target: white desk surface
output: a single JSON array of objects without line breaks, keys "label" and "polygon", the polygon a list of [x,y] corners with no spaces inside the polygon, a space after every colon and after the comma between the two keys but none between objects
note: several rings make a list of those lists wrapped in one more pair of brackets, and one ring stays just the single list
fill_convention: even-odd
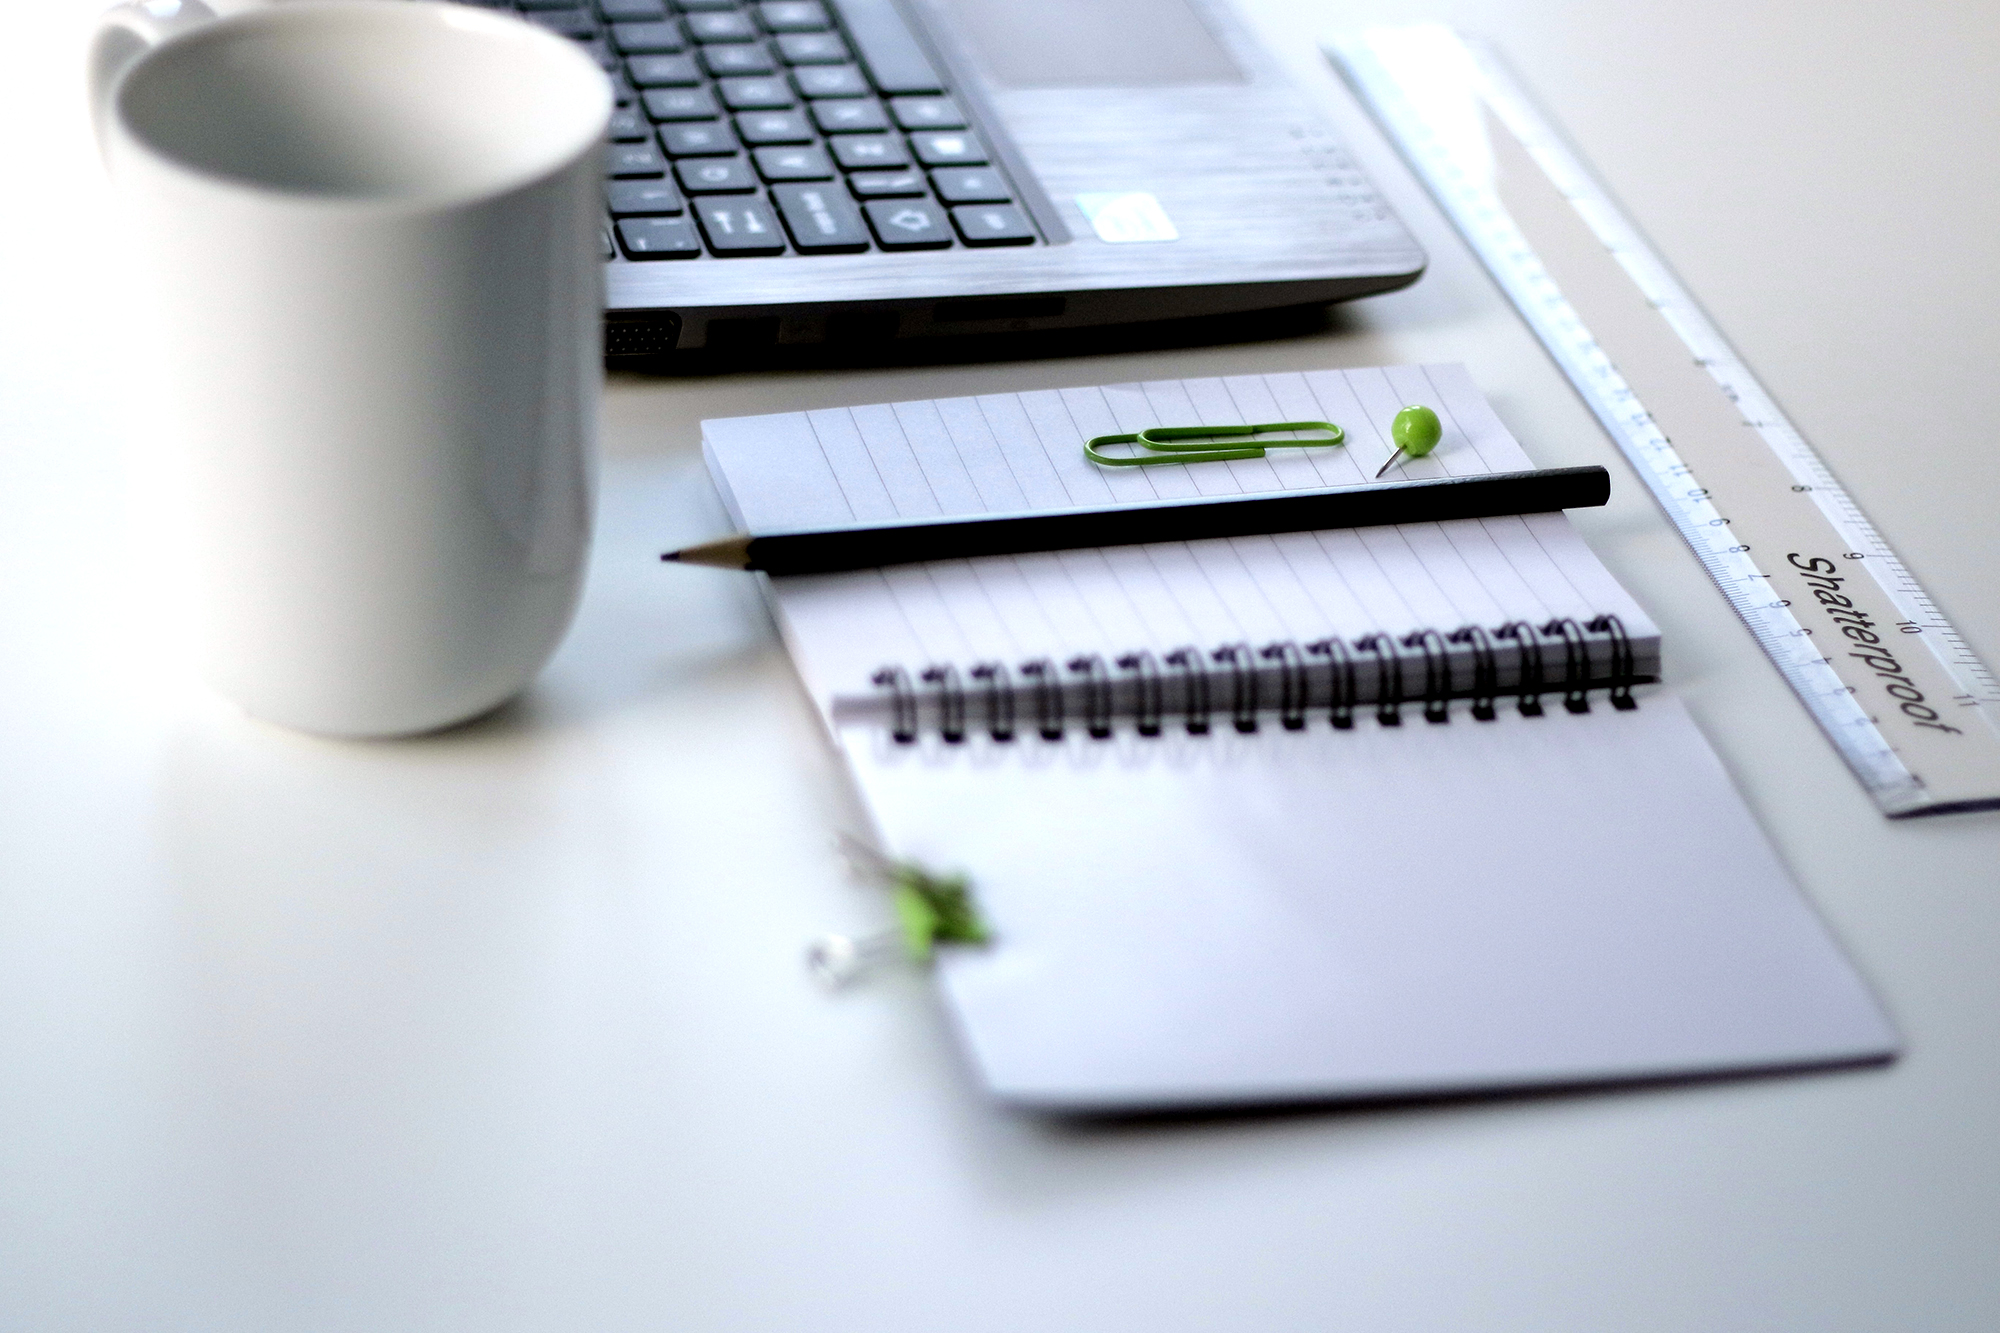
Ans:
[{"label": "white desk surface", "polygon": [[[7,189],[0,243],[0,1327],[9,1330],[996,1330],[1992,1330],[2000,1311],[2000,814],[1892,824],[1877,815],[1550,364],[1318,62],[1309,39],[1335,23],[1439,16],[1495,37],[1990,662],[2000,662],[1999,383],[2000,31],[1987,4],[1644,3],[1255,0],[1258,22],[1337,118],[1435,258],[1418,288],[1352,307],[1328,336],[1261,345],[997,365],[610,384],[600,563],[575,635],[524,703],[459,733],[397,746],[321,743],[247,723],[193,685],[181,663],[172,578],[150,556],[143,347],[122,331],[119,214],[92,172],[77,81],[87,3],[18,5],[0,59]],[[1890,1069],[1615,1093],[1089,1130],[996,1113],[972,1092],[926,984],[903,975],[832,1000],[809,985],[798,958],[810,935],[882,920],[880,894],[845,880],[828,843],[853,810],[746,580],[656,565],[656,550],[706,531],[695,424],[705,416],[1032,386],[1460,358],[1546,465],[1603,461],[1626,480],[1586,533],[1666,629],[1669,679],[1690,703],[1765,826],[1907,1030],[1910,1054]]]}]

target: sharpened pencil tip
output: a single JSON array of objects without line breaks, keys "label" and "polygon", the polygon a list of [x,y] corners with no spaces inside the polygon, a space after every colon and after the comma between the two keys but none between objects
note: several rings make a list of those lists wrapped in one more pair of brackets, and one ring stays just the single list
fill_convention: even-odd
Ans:
[{"label": "sharpened pencil tip", "polygon": [[663,553],[662,560],[667,562],[737,570],[745,569],[749,565],[748,552],[752,539],[745,533],[736,536],[694,545]]}]

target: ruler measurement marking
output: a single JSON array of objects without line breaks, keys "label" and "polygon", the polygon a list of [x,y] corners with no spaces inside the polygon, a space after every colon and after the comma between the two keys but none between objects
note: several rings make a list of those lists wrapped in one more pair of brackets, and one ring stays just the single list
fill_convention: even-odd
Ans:
[{"label": "ruler measurement marking", "polygon": [[[1434,26],[1338,41],[1334,52],[1384,125],[1628,458],[1746,626],[1879,804],[1892,815],[2000,805],[2000,739],[1989,704],[2000,702],[2000,682],[1976,657],[1881,535],[1672,272],[1534,108],[1495,57]],[[1700,468],[1701,476],[1645,401],[1649,395],[1665,406]],[[1963,728],[1944,723],[1938,706],[1975,710]],[[1643,395],[1618,368],[1619,356],[1651,387]],[[1601,343],[1591,323],[1604,325],[1619,353]],[[1792,611],[1826,613],[1805,625]],[[1883,729],[1884,711],[1897,723],[1894,738]],[[1483,124],[1477,144],[1465,131]]]}]

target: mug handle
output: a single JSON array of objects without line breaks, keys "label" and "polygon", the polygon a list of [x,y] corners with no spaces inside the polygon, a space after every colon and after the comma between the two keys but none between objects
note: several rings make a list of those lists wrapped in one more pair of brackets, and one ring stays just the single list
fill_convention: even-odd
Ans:
[{"label": "mug handle", "polygon": [[140,57],[167,38],[216,18],[216,12],[201,0],[135,0],[107,11],[100,19],[88,54],[88,85],[95,135],[101,156],[105,150],[110,101],[121,76]]}]

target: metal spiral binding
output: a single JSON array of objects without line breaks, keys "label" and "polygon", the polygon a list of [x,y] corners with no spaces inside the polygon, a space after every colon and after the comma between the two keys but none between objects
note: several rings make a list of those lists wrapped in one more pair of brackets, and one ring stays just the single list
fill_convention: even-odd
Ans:
[{"label": "metal spiral binding", "polygon": [[988,733],[995,742],[1009,742],[1015,738],[1015,694],[1010,675],[1004,663],[988,662],[974,666],[970,675],[982,683]]},{"label": "metal spiral binding", "polygon": [[[1362,696],[1360,670],[1372,659],[1374,719],[1382,727],[1401,726],[1403,704],[1420,704],[1427,723],[1449,723],[1452,699],[1467,698],[1471,720],[1495,721],[1501,692],[1499,640],[1516,648],[1518,708],[1521,717],[1542,717],[1542,694],[1561,691],[1567,712],[1589,713],[1589,690],[1603,686],[1615,709],[1634,709],[1635,652],[1629,635],[1615,614],[1584,621],[1559,616],[1540,626],[1517,620],[1492,631],[1468,624],[1448,632],[1426,627],[1403,635],[1367,634],[1349,643],[1336,635],[1307,645],[1281,640],[1257,648],[1241,640],[1203,652],[1189,644],[1166,655],[1163,666],[1146,650],[1118,656],[1109,666],[1099,654],[1080,654],[1060,666],[1048,657],[1018,664],[1019,687],[1006,664],[988,660],[972,667],[986,732],[996,743],[1014,740],[1022,689],[1032,689],[1033,727],[1048,742],[1065,738],[1067,707],[1075,707],[1089,737],[1109,739],[1118,715],[1130,716],[1140,737],[1160,737],[1169,711],[1177,712],[1190,736],[1209,733],[1221,674],[1228,672],[1228,713],[1235,731],[1254,734],[1275,686],[1275,712],[1286,731],[1304,730],[1312,710],[1324,702],[1330,727],[1350,731]],[[894,741],[913,744],[928,720],[946,744],[961,744],[969,735],[973,707],[957,667],[937,662],[920,671],[921,693],[901,666],[884,666],[870,678],[888,699]],[[1592,681],[1592,635],[1598,636],[1609,654],[1605,677]],[[1553,680],[1544,645],[1553,641],[1563,645],[1562,675]],[[1461,663],[1470,656],[1470,682],[1454,669],[1453,646]],[[1422,655],[1422,686],[1413,690],[1417,653]]]},{"label": "metal spiral binding", "polygon": [[1182,695],[1186,730],[1191,735],[1207,734],[1209,727],[1209,707],[1208,675],[1204,668],[1199,650],[1190,646],[1173,651],[1166,659],[1169,665],[1179,668],[1183,685]]},{"label": "metal spiral binding", "polygon": [[1353,712],[1357,696],[1357,684],[1353,657],[1344,641],[1336,636],[1309,645],[1307,652],[1328,657],[1330,669],[1330,683],[1329,722],[1336,729],[1347,730],[1353,727]]},{"label": "metal spiral binding", "polygon": [[1619,618],[1614,614],[1607,613],[1598,616],[1587,623],[1585,628],[1593,632],[1606,634],[1611,639],[1611,654],[1609,698],[1614,708],[1621,711],[1636,710],[1637,704],[1630,693],[1635,671],[1635,658],[1630,639]]},{"label": "metal spiral binding", "polygon": [[[1471,714],[1477,721],[1492,721],[1496,715],[1495,698],[1498,692],[1498,669],[1490,638],[1481,626],[1467,624],[1448,636],[1448,642],[1469,644],[1473,653],[1473,673]],[[1629,682],[1624,687],[1629,699]],[[1628,666],[1630,660],[1628,642]]]},{"label": "metal spiral binding", "polygon": [[1254,667],[1255,658],[1246,642],[1217,648],[1211,654],[1214,661],[1229,663],[1231,675],[1231,708],[1234,728],[1240,733],[1249,735],[1257,730],[1258,689]]},{"label": "metal spiral binding", "polygon": [[1263,658],[1276,661],[1279,667],[1281,725],[1288,730],[1302,730],[1306,725],[1309,687],[1304,662],[1295,643],[1287,641],[1268,645],[1260,653]]},{"label": "metal spiral binding", "polygon": [[1424,718],[1431,723],[1446,723],[1449,719],[1449,700],[1451,693],[1451,680],[1448,647],[1443,635],[1434,629],[1424,629],[1406,636],[1402,642],[1404,647],[1417,648],[1423,653],[1424,687],[1422,698]]},{"label": "metal spiral binding", "polygon": [[1112,733],[1112,693],[1110,681],[1101,657],[1091,654],[1072,659],[1068,664],[1069,669],[1083,677],[1083,689],[1085,724],[1088,734],[1095,739],[1108,739]]},{"label": "metal spiral binding", "polygon": [[1122,670],[1134,673],[1136,686],[1135,728],[1140,736],[1157,737],[1161,730],[1161,719],[1164,708],[1164,690],[1157,664],[1149,651],[1143,651],[1119,657],[1116,664]]},{"label": "metal spiral binding", "polygon": [[1064,715],[1061,686],[1054,663],[1046,658],[1022,664],[1021,671],[1033,681],[1037,732],[1045,740],[1053,741],[1062,739],[1064,734]]},{"label": "metal spiral binding", "polygon": [[893,710],[892,737],[898,743],[911,744],[917,739],[918,725],[918,705],[906,671],[899,666],[882,668],[873,674],[872,683],[890,690]]},{"label": "metal spiral binding", "polygon": [[1557,618],[1543,627],[1543,634],[1562,639],[1564,651],[1564,707],[1573,714],[1589,713],[1590,707],[1587,696],[1589,676],[1588,650],[1581,626],[1572,618]]},{"label": "metal spiral binding", "polygon": [[1540,641],[1534,626],[1522,621],[1514,621],[1502,626],[1497,632],[1497,637],[1517,640],[1520,647],[1518,711],[1524,717],[1540,717],[1543,713],[1540,696],[1546,687]]},{"label": "metal spiral binding", "polygon": [[1400,706],[1405,698],[1401,662],[1394,637],[1375,633],[1356,641],[1356,648],[1374,655],[1377,664],[1376,717],[1379,725],[1392,727],[1401,725]]},{"label": "metal spiral binding", "polygon": [[937,664],[926,668],[920,675],[921,681],[934,686],[938,709],[940,737],[947,743],[957,744],[965,740],[965,697],[957,669],[949,664]]}]

